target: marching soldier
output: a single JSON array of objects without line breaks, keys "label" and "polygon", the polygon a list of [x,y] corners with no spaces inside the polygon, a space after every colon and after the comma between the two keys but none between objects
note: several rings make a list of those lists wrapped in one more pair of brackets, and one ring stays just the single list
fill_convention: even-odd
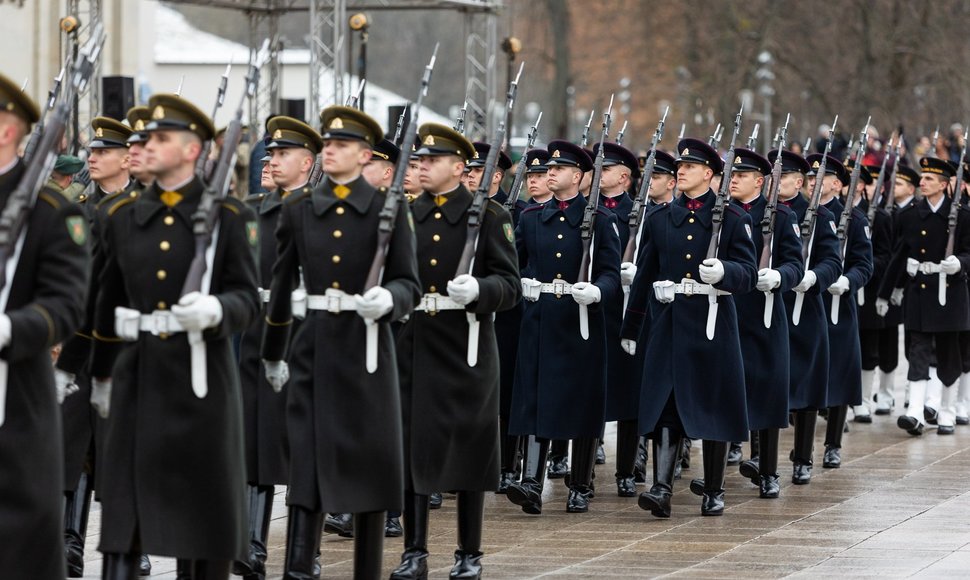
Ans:
[{"label": "marching soldier", "polygon": [[467,213],[474,196],[459,182],[466,164],[475,152],[472,145],[461,134],[443,125],[428,123],[419,128],[420,148],[415,152],[420,164],[419,178],[423,191],[411,205],[418,251],[418,270],[424,295],[419,306],[399,331],[397,342],[404,429],[405,468],[404,551],[400,564],[391,575],[392,579],[414,579],[427,577],[429,494],[437,489],[457,491],[458,545],[450,578],[481,578],[484,492],[496,490],[499,479],[499,358],[491,315],[513,307],[521,298],[511,216],[499,204],[486,199],[471,274],[455,275],[468,233]]},{"label": "marching soldier", "polygon": [[[43,188],[30,212],[19,256],[12,256],[14,271],[7,277],[0,319],[0,347],[4,361],[0,368],[0,394],[3,413],[0,417],[0,458],[4,474],[0,488],[0,535],[4,543],[0,555],[0,567],[7,578],[53,580],[65,577],[63,513],[65,479],[59,404],[65,394],[64,385],[56,383],[51,368],[51,348],[69,338],[82,321],[88,275],[87,223],[80,209],[60,194]],[[27,168],[17,154],[17,147],[40,115],[36,105],[8,77],[0,75],[0,202],[6,207]],[[77,483],[77,471],[72,485]]]},{"label": "marching soldier", "polygon": [[[970,298],[967,286],[967,269],[970,265],[970,213],[963,207],[958,212],[953,254],[946,255],[949,231],[948,218],[952,201],[947,195],[950,179],[956,172],[952,164],[941,159],[925,157],[920,160],[921,175],[919,188],[924,197],[898,211],[894,234],[896,247],[879,294],[881,311],[887,311],[893,289],[905,283],[904,324],[909,336],[907,357],[909,362],[909,408],[898,418],[897,425],[912,435],[920,435],[923,431],[923,415],[930,365],[935,354],[938,376],[944,387],[937,434],[945,435],[954,433],[955,414],[954,410],[958,388],[955,384],[964,370],[959,338],[961,332],[970,330]],[[904,271],[909,279],[901,278]]]},{"label": "marching soldier", "polygon": [[[400,509],[402,492],[401,411],[390,322],[409,314],[419,295],[414,243],[405,211],[397,214],[381,285],[364,288],[377,244],[377,234],[387,191],[374,189],[361,175],[383,133],[374,119],[352,107],[331,106],[320,113],[323,142],[322,167],[327,176],[313,191],[305,187],[284,200],[277,227],[278,255],[275,263],[262,350],[267,379],[277,391],[290,374],[284,361],[290,339],[289,359],[293,369],[288,395],[287,429],[295,460],[290,463],[288,504],[290,508],[284,578],[311,578],[319,539],[321,512],[354,514],[355,577],[371,579],[380,576],[386,509]],[[289,337],[294,315],[290,297],[302,273],[305,282],[307,318],[294,336]],[[289,136],[295,125],[277,127],[284,139],[296,143],[307,142],[305,127]],[[376,324],[377,344],[367,347],[370,324]],[[368,369],[368,357],[376,357],[376,368]]]},{"label": "marching soldier", "polygon": [[[870,228],[867,217],[856,204],[851,210],[851,217],[846,227],[842,273],[822,294],[824,309],[827,314],[830,355],[827,400],[827,421],[824,445],[823,468],[838,468],[841,464],[841,444],[849,405],[860,405],[862,396],[861,371],[861,355],[856,298],[859,289],[864,287],[873,272],[873,257]],[[839,198],[839,192],[850,183],[849,171],[836,159],[830,157],[826,165],[826,176],[815,176],[823,180],[820,204],[840,220],[845,206]],[[865,167],[860,167],[860,182],[872,181]],[[836,319],[833,306],[834,296],[840,296],[839,315]],[[821,160],[821,153],[808,157],[809,164]],[[829,168],[835,169],[834,173],[829,173]],[[853,202],[862,198],[858,195]]]},{"label": "marching soldier", "polygon": [[[249,579],[265,578],[268,532],[272,511],[274,486],[288,484],[289,448],[287,444],[286,417],[287,392],[274,393],[266,379],[260,361],[260,345],[266,324],[264,317],[259,317],[243,335],[240,345],[240,368],[246,448],[246,465],[249,500],[249,549],[247,558],[234,564],[234,573]],[[265,165],[272,180],[268,192],[252,195],[246,200],[257,215],[259,233],[259,280],[261,305],[269,304],[272,270],[277,254],[276,230],[282,207],[288,196],[305,192],[314,161],[323,144],[319,134],[309,125],[291,117],[277,116],[266,123],[271,140],[265,145],[269,159]]]},{"label": "marching soldier", "polygon": [[[147,126],[146,169],[156,176],[154,185],[114,203],[107,212],[101,238],[105,264],[100,275],[94,334],[92,402],[104,418],[108,416],[98,483],[103,512],[100,550],[104,553],[103,576],[108,579],[132,577],[140,553],[174,556],[186,562],[194,577],[227,578],[232,561],[242,559],[246,544],[245,503],[241,400],[230,337],[246,329],[258,310],[255,255],[258,234],[254,215],[242,202],[229,198],[216,201],[219,209],[218,236],[209,268],[209,294],[190,292],[182,297],[182,287],[197,246],[192,217],[201,201],[204,187],[194,170],[203,145],[215,133],[210,119],[192,104],[176,95],[154,95],[148,102],[153,117]],[[204,342],[191,353],[188,332],[200,332]]]},{"label": "marching soldier", "polygon": [[702,438],[705,479],[701,515],[720,516],[724,509],[724,475],[729,441],[745,440],[748,432],[743,367],[733,295],[753,290],[757,277],[750,217],[732,205],[725,205],[716,256],[704,259],[712,234],[716,195],[710,188],[710,181],[724,166],[716,151],[701,140],[685,139],[678,142],[677,183],[682,195],[667,205],[659,206],[647,215],[641,237],[642,248],[621,334],[623,348],[633,356],[649,309],[651,325],[645,348],[645,368],[640,399],[639,430],[652,435],[655,482],[649,491],[641,493],[637,504],[657,517],[669,517],[673,479],[683,437]]},{"label": "marching soldier", "polygon": [[[581,147],[557,139],[548,144],[548,186],[556,196],[546,204],[530,206],[521,216],[516,238],[520,264],[526,277],[522,279],[523,295],[529,303],[524,307],[522,329],[512,406],[511,433],[521,436],[535,435],[535,443],[526,446],[522,481],[511,485],[506,496],[526,513],[539,514],[543,508],[541,498],[550,439],[572,440],[572,469],[567,483],[569,492],[566,509],[572,513],[587,512],[592,493],[592,472],[605,415],[606,358],[607,340],[603,304],[619,293],[619,239],[613,215],[597,207],[590,256],[591,270],[588,282],[576,282],[582,258],[581,226],[588,201],[579,191],[580,179],[594,166],[588,154]],[[588,311],[588,336],[581,336],[580,308]]]},{"label": "marching soldier", "polygon": [[149,136],[145,131],[145,126],[151,121],[148,106],[135,106],[128,110],[127,119],[132,131],[127,141],[129,160],[129,173],[135,182],[132,187],[143,190],[155,179],[145,168],[145,155],[144,150]]},{"label": "marching soldier", "polygon": [[[55,378],[63,385],[76,384],[79,389],[76,397],[68,397],[62,405],[62,417],[64,429],[65,475],[65,552],[69,577],[83,577],[85,537],[95,474],[95,463],[99,455],[101,425],[89,402],[91,387],[89,365],[92,341],[91,335],[97,286],[88,289],[88,299],[84,324],[63,346],[55,368]],[[78,202],[86,215],[93,240],[92,247],[94,255],[92,272],[97,272],[103,264],[97,238],[101,229],[96,222],[105,216],[100,206],[125,193],[133,185],[129,177],[129,157],[126,143],[133,131],[129,127],[113,119],[98,116],[91,122],[94,138],[89,144],[90,154],[88,160],[90,175],[94,185],[90,194],[80,196]],[[150,574],[150,563],[143,562],[144,566]]]},{"label": "marching soldier", "polygon": [[525,159],[527,164],[526,177],[526,186],[530,199],[526,202],[527,206],[535,204],[542,204],[552,198],[553,194],[549,189],[547,183],[547,168],[545,164],[549,158],[549,154],[547,150],[543,149],[533,149],[527,152]]}]

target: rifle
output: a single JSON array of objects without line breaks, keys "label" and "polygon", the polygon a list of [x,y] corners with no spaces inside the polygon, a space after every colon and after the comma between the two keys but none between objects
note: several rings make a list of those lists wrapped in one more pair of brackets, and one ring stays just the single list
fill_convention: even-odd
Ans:
[{"label": "rifle", "polygon": [[938,154],[937,149],[939,138],[939,125],[937,125],[935,130],[931,138],[931,144],[927,157],[934,158],[938,158]]},{"label": "rifle", "polygon": [[[809,153],[812,142],[812,137],[808,137],[805,143],[802,152],[803,150],[803,156],[807,157]],[[830,140],[833,135],[830,131]]]},{"label": "rifle", "polygon": [[399,147],[405,118],[408,110],[411,104],[410,102],[406,103],[399,116],[397,122],[392,142]]},{"label": "rifle", "polygon": [[756,146],[760,127],[760,123],[756,123],[753,129],[751,134],[748,139],[746,144],[748,149],[754,151]]},{"label": "rifle", "polygon": [[623,140],[627,127],[627,121],[625,120],[620,130],[617,134],[615,141],[616,145],[622,145]]},{"label": "rifle", "polygon": [[65,68],[71,65],[70,61],[62,67],[58,75],[54,80],[54,84],[49,91],[47,103],[39,122],[35,124],[30,136],[25,147],[23,158],[24,163],[29,163],[37,147],[45,126],[48,114],[54,109],[65,75]]},{"label": "rifle", "polygon": [[723,128],[721,124],[717,123],[716,127],[710,136],[708,140],[708,145],[715,149],[719,146],[720,141],[723,135]]},{"label": "rifle", "polygon": [[[970,136],[970,127],[969,125],[964,135],[964,141],[957,172],[955,186],[948,218],[948,239],[945,253],[945,257],[953,254],[955,243],[955,236],[958,219],[958,212],[961,205],[963,184],[965,176],[964,173],[965,161],[967,154],[968,136]],[[945,306],[945,301],[940,303]]]},{"label": "rifle", "polygon": [[516,168],[516,171],[508,196],[503,205],[507,211],[512,212],[516,202],[519,198],[520,191],[524,182],[527,169],[526,163],[527,153],[534,145],[537,135],[537,129],[542,117],[542,112],[540,111],[539,115],[531,128],[527,138],[527,143],[524,149],[519,163]]},{"label": "rifle", "polygon": [[715,204],[712,210],[712,231],[706,258],[716,258],[717,254],[720,231],[722,227],[724,208],[728,201],[731,176],[733,172],[733,163],[736,141],[740,132],[741,120],[743,109],[743,104],[736,115],[731,142],[727,157],[729,163],[725,163],[719,189],[716,196]]},{"label": "rifle", "polygon": [[455,131],[464,135],[465,119],[467,108],[467,98],[463,104],[459,112],[459,114],[453,127]]},{"label": "rifle", "polygon": [[591,110],[589,119],[584,129],[581,140],[581,145],[584,149],[588,143],[588,137],[592,122],[594,114],[594,110]]},{"label": "rifle", "polygon": [[[217,97],[210,117],[215,123],[215,118],[218,111],[224,103],[225,95],[230,71],[232,66],[229,62],[220,80],[219,86],[217,90]],[[204,172],[206,163],[213,144],[214,138],[205,142],[196,164],[196,173],[201,177],[205,177]]]},{"label": "rifle", "polygon": [[[806,212],[800,227],[803,261],[806,271],[810,266],[811,251],[817,217],[817,213],[821,195],[822,183],[828,156],[831,150],[838,119],[837,114],[828,134],[828,138],[816,174],[816,179]],[[792,317],[792,322],[796,327],[800,321],[800,316],[804,301],[804,292],[796,292]]]},{"label": "rifle", "polygon": [[886,193],[883,197],[882,203],[882,207],[888,211],[891,217],[896,207],[894,196],[895,184],[900,158],[900,153],[901,145],[903,138],[901,133],[896,142],[894,150],[893,167],[890,176],[888,188]]},{"label": "rifle", "polygon": [[360,98],[363,92],[364,88],[366,84],[366,79],[361,79],[356,92],[349,96],[345,104],[346,106],[361,109],[360,104]]},{"label": "rifle", "polygon": [[[577,278],[577,283],[589,281],[592,262],[592,241],[600,194],[601,184],[600,184],[604,160],[604,142],[609,133],[612,117],[613,95],[611,95],[610,103],[603,116],[602,129],[593,171],[590,192],[584,212],[583,220],[580,227],[582,250],[580,266]],[[579,320],[581,337],[585,340],[589,339],[588,306],[579,304]]]},{"label": "rifle", "polygon": [[[365,291],[380,285],[397,216],[404,197],[403,183],[410,158],[410,152],[414,145],[417,136],[418,120],[423,101],[428,92],[439,46],[437,43],[430,60],[424,70],[417,99],[401,144],[401,149],[391,186],[387,192],[379,217],[376,251],[365,282]],[[366,328],[366,368],[368,373],[373,374],[378,368],[378,326],[374,320],[365,320]],[[399,122],[403,123],[403,113]]]},{"label": "rifle", "polygon": [[[861,162],[865,153],[868,137],[868,132],[871,120],[870,116],[863,131],[861,132],[857,146],[857,152],[850,179],[849,190],[846,195],[845,204],[842,212],[837,230],[840,246],[840,257],[844,266],[849,224],[852,219],[852,214],[857,189],[861,173],[862,166]],[[841,295],[832,295],[831,320],[833,324],[838,324],[839,318]]]},{"label": "rifle", "polygon": [[181,96],[182,91],[185,78],[185,74],[181,75],[179,83],[174,93],[177,96]]},{"label": "rifle", "polygon": [[[782,152],[787,139],[788,126],[790,119],[790,113],[786,118],[785,124],[776,135],[774,142],[775,147],[778,153],[774,162],[770,176],[770,192],[767,197],[767,201],[764,216],[761,222],[762,236],[763,234],[762,250],[759,261],[759,270],[771,267],[772,263],[773,240],[776,223],[778,198],[780,189],[780,183],[782,172]],[[763,321],[765,328],[770,328],[773,313],[774,291],[764,291],[765,297],[765,307]]]},{"label": "rifle", "polygon": [[890,137],[888,144],[887,151],[882,160],[878,176],[874,185],[872,197],[869,201],[869,205],[867,211],[867,219],[873,227],[877,208],[883,200],[883,191],[886,179],[885,172],[890,154],[888,150],[893,148],[893,143],[895,138],[895,134]]},{"label": "rifle", "polygon": [[639,188],[635,197],[629,218],[629,235],[628,242],[624,250],[622,262],[631,262],[635,260],[641,222],[645,211],[653,170],[655,166],[657,146],[662,138],[665,121],[670,108],[667,107],[655,130],[648,155],[645,161]]}]

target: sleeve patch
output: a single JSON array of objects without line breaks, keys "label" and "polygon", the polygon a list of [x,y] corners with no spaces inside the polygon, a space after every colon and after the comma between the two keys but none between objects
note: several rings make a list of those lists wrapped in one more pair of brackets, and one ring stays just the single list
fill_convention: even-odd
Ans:
[{"label": "sleeve patch", "polygon": [[251,246],[256,247],[258,244],[259,235],[257,221],[247,221],[246,226],[247,234],[247,238]]},{"label": "sleeve patch", "polygon": [[746,233],[750,240],[751,238],[752,240],[752,230],[750,224],[745,223],[744,226]]},{"label": "sleeve patch", "polygon": [[71,238],[77,245],[82,246],[87,242],[87,226],[85,218],[82,216],[69,216],[66,220],[66,227]]},{"label": "sleeve patch", "polygon": [[503,230],[508,241],[514,243],[514,235],[511,223],[503,223]]}]

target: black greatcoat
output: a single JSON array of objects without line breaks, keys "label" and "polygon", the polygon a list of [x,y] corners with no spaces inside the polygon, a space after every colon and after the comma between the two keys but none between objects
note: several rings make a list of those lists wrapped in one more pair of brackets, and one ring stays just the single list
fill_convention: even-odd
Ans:
[{"label": "black greatcoat", "polygon": [[641,238],[642,250],[621,334],[622,338],[638,340],[647,308],[651,308],[652,325],[648,342],[637,347],[646,349],[645,368],[640,399],[639,428],[641,433],[652,433],[672,392],[676,400],[676,408],[687,435],[696,438],[724,441],[744,441],[748,436],[744,373],[734,295],[751,291],[756,283],[757,273],[750,216],[730,204],[725,207],[718,254],[724,266],[725,276],[715,287],[733,294],[719,297],[714,340],[707,340],[706,331],[709,303],[707,295],[690,296],[678,295],[672,303],[662,304],[654,297],[653,282],[665,280],[679,282],[686,277],[700,282],[698,267],[705,258],[711,235],[715,194],[710,190],[698,198],[704,205],[695,211],[687,210],[685,195],[649,213]]},{"label": "black greatcoat", "polygon": [[[819,205],[816,217],[809,262],[806,267],[816,273],[817,281],[805,294],[799,324],[794,324],[793,311],[796,293],[792,291],[784,292],[784,300],[789,322],[790,357],[790,379],[789,404],[792,409],[816,408],[826,408],[830,357],[828,331],[828,311],[824,309],[821,293],[837,280],[842,270],[835,220],[831,212]],[[790,207],[795,212],[798,224],[803,222],[809,201],[799,193],[790,202]]]},{"label": "black greatcoat", "polygon": [[[874,217],[874,223],[870,224],[870,228],[873,259],[873,273],[869,281],[864,288],[864,300],[862,304],[857,306],[860,330],[879,329],[895,326],[887,317],[882,317],[877,314],[875,308],[875,303],[878,297],[878,292],[892,256],[893,249],[892,218],[886,209],[878,208]],[[869,200],[863,199],[857,207],[868,216]]]},{"label": "black greatcoat", "polygon": [[[843,405],[860,405],[862,397],[861,366],[861,352],[856,301],[857,291],[864,287],[872,274],[873,266],[872,247],[867,217],[858,207],[854,207],[849,224],[843,273],[849,280],[849,291],[841,297],[839,324],[833,324],[831,317],[832,294],[824,290],[822,295],[829,331],[830,360],[827,402],[828,407]],[[841,215],[844,205],[837,199],[833,199],[825,206],[836,216]]]},{"label": "black greatcoat", "polygon": [[[400,327],[397,342],[404,426],[405,460],[405,486],[420,495],[443,490],[490,491],[497,489],[499,474],[499,360],[492,315],[515,306],[522,299],[518,263],[514,252],[511,218],[501,205],[489,200],[483,210],[481,229],[472,271],[480,286],[480,297],[462,310],[449,310],[436,313],[416,312]],[[431,194],[424,192],[411,203],[417,243],[418,269],[423,293],[447,294],[447,282],[455,277],[467,234],[467,210],[472,202],[472,196],[464,186],[459,186],[439,208]],[[480,322],[478,358],[476,367],[469,367],[467,360],[468,334],[468,314],[474,314]]]},{"label": "black greatcoat", "polygon": [[[538,301],[525,303],[510,428],[513,435],[535,435],[542,438],[563,439],[601,436],[605,416],[607,338],[603,305],[621,294],[619,275],[620,250],[615,218],[608,212],[598,208],[594,225],[591,282],[601,290],[601,301],[588,306],[589,340],[582,339],[579,328],[579,306],[570,295],[541,294]],[[532,205],[521,215],[516,242],[520,264],[527,275],[545,283],[561,280],[576,283],[582,255],[581,224],[587,203],[585,196],[577,195],[563,211],[555,198],[543,205]]]},{"label": "black greatcoat", "polygon": [[[765,293],[757,290],[735,297],[742,352],[745,361],[744,368],[749,428],[751,431],[774,428],[784,428],[788,426],[790,370],[789,327],[782,295],[800,282],[804,274],[799,228],[793,212],[786,205],[778,204],[776,213],[770,267],[781,273],[781,285],[773,291],[774,296],[770,328],[764,326]],[[752,204],[748,212],[753,224],[755,255],[759,260],[763,249],[764,237],[761,231],[761,224],[767,205],[765,198],[759,196]]]},{"label": "black greatcoat", "polygon": [[[41,192],[29,216],[20,258],[12,278],[7,281],[9,290],[5,311],[11,322],[11,345],[0,351],[0,355],[7,364],[5,422],[0,428],[0,543],[0,567],[3,577],[20,580],[46,580],[63,579],[65,575],[63,539],[63,463],[60,410],[55,397],[50,348],[69,338],[82,321],[89,264],[86,223],[80,209],[58,193],[46,190]],[[0,208],[4,207],[25,170],[20,161],[0,179]]]},{"label": "black greatcoat", "polygon": [[[265,316],[259,316],[242,336],[240,346],[240,375],[243,398],[243,417],[244,421],[247,482],[252,485],[282,485],[287,483],[289,468],[289,451],[286,428],[286,409],[288,385],[284,385],[280,393],[274,392],[266,379],[260,356],[260,347],[265,325]],[[256,214],[259,231],[259,287],[269,293],[272,281],[272,270],[277,254],[276,228],[282,202],[280,191],[251,195],[247,202]]]},{"label": "black greatcoat", "polygon": [[109,209],[102,236],[105,259],[95,317],[92,377],[113,377],[110,415],[106,425],[99,488],[103,508],[101,552],[127,553],[140,541],[141,552],[192,559],[239,560],[248,541],[241,399],[237,362],[230,337],[247,329],[258,312],[255,253],[258,242],[255,215],[241,202],[230,197],[220,202],[218,238],[213,259],[210,291],[222,304],[223,318],[218,326],[205,332],[209,394],[201,400],[191,390],[190,347],[185,333],[157,336],[143,331],[135,343],[120,343],[114,330],[115,308],[121,305],[145,313],[167,309],[178,302],[195,246],[192,217],[204,189],[197,178],[179,190],[184,199],[171,209],[161,202],[157,183],[139,195],[116,203]]},{"label": "black greatcoat", "polygon": [[[286,420],[290,447],[294,452],[290,463],[288,504],[322,512],[351,513],[401,509],[403,502],[402,429],[396,353],[390,323],[411,313],[419,295],[414,239],[403,202],[396,219],[381,284],[392,294],[393,308],[379,323],[378,366],[373,375],[366,371],[366,325],[356,311],[333,312],[311,309],[291,339],[289,395]],[[378,229],[387,191],[374,189],[361,177],[349,184],[351,192],[343,201],[334,194],[329,178],[312,191],[294,193],[284,201],[277,231],[278,249],[262,351],[265,360],[284,360],[292,317],[291,295],[298,282],[301,267],[308,295],[324,295],[329,288],[352,294],[364,294],[367,276],[376,251]]]}]

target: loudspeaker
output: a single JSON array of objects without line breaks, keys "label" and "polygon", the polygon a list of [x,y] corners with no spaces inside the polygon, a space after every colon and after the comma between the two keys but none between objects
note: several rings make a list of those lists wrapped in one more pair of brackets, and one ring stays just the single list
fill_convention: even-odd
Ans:
[{"label": "loudspeaker", "polygon": [[102,80],[102,100],[101,115],[121,121],[125,120],[128,110],[135,105],[134,85],[133,78],[124,76],[104,76]]},{"label": "loudspeaker", "polygon": [[408,126],[411,116],[411,107],[403,105],[393,105],[388,107],[388,134],[387,138],[392,140],[401,114],[406,108],[406,113],[402,125],[402,135]]},{"label": "loudspeaker", "polygon": [[[300,120],[305,120],[306,106],[304,99],[280,99],[280,114]],[[317,123],[317,119],[311,119],[307,122],[312,126]]]}]

